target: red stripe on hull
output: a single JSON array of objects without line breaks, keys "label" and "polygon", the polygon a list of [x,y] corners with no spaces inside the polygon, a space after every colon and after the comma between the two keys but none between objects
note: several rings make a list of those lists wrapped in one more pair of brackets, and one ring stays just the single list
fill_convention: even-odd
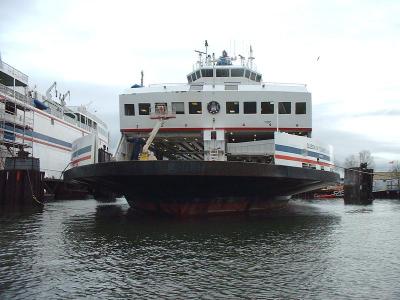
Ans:
[{"label": "red stripe on hull", "polygon": [[71,162],[73,166],[74,165],[75,165],[79,162],[90,159],[91,157],[91,155],[87,155],[89,156],[82,157],[78,159],[74,160]]},{"label": "red stripe on hull", "polygon": [[[268,131],[273,132],[277,130],[276,128],[268,127],[269,128],[263,127],[229,127],[225,128],[214,128],[218,130],[235,131]],[[212,128],[160,128],[160,130],[158,131],[165,132],[186,131],[186,132],[191,131],[195,131],[212,130]],[[151,128],[126,128],[119,130],[122,132],[149,132],[153,129]],[[299,128],[295,127],[297,128],[279,128],[279,130],[284,131],[309,132],[313,131],[312,130],[311,128]]]},{"label": "red stripe on hull", "polygon": [[134,208],[145,212],[183,217],[202,215],[229,214],[257,211],[264,211],[285,206],[288,201],[278,200],[280,201],[263,201],[251,202],[244,200],[240,201],[230,202],[221,201],[197,203],[168,203],[148,201],[136,201],[130,205]]},{"label": "red stripe on hull", "polygon": [[276,153],[275,158],[278,159],[294,161],[302,162],[307,163],[324,166],[331,167],[329,166],[333,166],[332,164],[321,162],[311,160],[307,159],[300,158],[289,156],[277,154]]}]

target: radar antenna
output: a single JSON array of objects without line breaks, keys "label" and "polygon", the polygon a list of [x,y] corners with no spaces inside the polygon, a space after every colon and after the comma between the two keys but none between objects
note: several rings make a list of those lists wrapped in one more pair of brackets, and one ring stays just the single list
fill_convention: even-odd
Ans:
[{"label": "radar antenna", "polygon": [[251,70],[252,68],[253,64],[253,60],[256,58],[253,56],[253,50],[251,45],[250,44],[249,58],[248,56],[249,66]]},{"label": "radar antenna", "polygon": [[245,57],[243,55],[239,54],[237,55],[239,56],[241,61],[241,65],[244,66]]},{"label": "radar antenna", "polygon": [[207,58],[207,56],[206,52],[203,52],[198,50],[194,50],[197,54],[198,52],[199,58],[198,63],[200,68],[202,65],[202,54],[205,54],[206,56]]}]

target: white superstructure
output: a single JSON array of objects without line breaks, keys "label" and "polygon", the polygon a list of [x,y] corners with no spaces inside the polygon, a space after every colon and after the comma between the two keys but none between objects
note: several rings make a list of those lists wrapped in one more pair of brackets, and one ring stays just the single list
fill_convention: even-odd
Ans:
[{"label": "white superstructure", "polygon": [[48,89],[45,96],[28,86],[28,76],[2,61],[0,67],[0,168],[4,167],[4,158],[10,156],[15,156],[19,150],[23,149],[40,159],[41,170],[45,173],[45,177],[60,178],[62,171],[67,167],[71,160],[72,150],[72,142],[78,138],[90,134],[97,136],[99,140],[99,147],[108,149],[109,137],[107,125],[97,117],[89,112],[84,106],[73,107],[65,105],[70,93],[69,91],[64,94],[58,92],[55,83]]},{"label": "white superstructure", "polygon": [[[294,135],[305,138],[311,138],[312,126],[312,112],[311,95],[304,84],[291,84],[264,82],[262,74],[256,70],[251,47],[248,59],[231,57],[224,50],[220,57],[216,59],[214,54],[210,55],[206,52],[196,51],[200,55],[192,71],[187,76],[187,83],[175,84],[135,85],[120,94],[120,127],[122,135],[116,154],[117,160],[126,160],[137,159],[140,149],[155,125],[155,121],[150,116],[155,113],[156,106],[164,105],[165,110],[175,115],[175,118],[170,119],[163,124],[152,144],[152,150],[158,159],[180,159],[256,161],[270,163],[275,161],[275,153],[274,134],[284,132],[292,134],[282,139],[289,139]],[[321,158],[315,158],[315,164],[309,162],[299,165],[305,167],[326,168]],[[263,151],[260,144],[268,145],[273,151]],[[328,158],[328,163],[332,158],[321,154],[321,157]],[[245,148],[245,153],[238,150]],[[255,152],[248,151],[255,148]]]}]

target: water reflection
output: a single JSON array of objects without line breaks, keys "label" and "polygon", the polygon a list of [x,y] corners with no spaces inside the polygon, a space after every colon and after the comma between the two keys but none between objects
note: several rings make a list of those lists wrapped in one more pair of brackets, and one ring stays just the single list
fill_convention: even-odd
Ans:
[{"label": "water reflection", "polygon": [[344,298],[348,296],[364,298],[376,295],[384,289],[385,295],[394,296],[399,290],[394,283],[400,270],[399,259],[394,251],[385,249],[398,249],[400,242],[399,230],[400,224],[398,216],[400,203],[383,201],[377,202],[366,212],[362,208],[345,206],[340,201],[320,202],[293,201],[287,208],[264,214],[254,215],[181,219],[159,218],[142,215],[130,210],[125,201],[123,199],[111,204],[97,203],[93,200],[60,202],[47,205],[42,213],[14,218],[0,217],[0,298],[72,298],[85,297],[108,298],[249,298]]}]

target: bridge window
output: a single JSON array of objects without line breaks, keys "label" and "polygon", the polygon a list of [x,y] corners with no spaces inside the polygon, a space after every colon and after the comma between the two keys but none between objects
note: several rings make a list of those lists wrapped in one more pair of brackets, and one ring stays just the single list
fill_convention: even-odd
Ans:
[{"label": "bridge window", "polygon": [[291,114],[291,102],[279,102],[279,114]]},{"label": "bridge window", "polygon": [[202,76],[201,75],[200,70],[197,70],[196,73],[197,80],[198,79]]},{"label": "bridge window", "polygon": [[250,78],[250,73],[252,73],[248,70],[245,71],[245,76],[246,78]]},{"label": "bridge window", "polygon": [[87,119],[87,125],[90,127],[92,127],[92,120],[91,119]]},{"label": "bridge window", "polygon": [[194,73],[191,74],[192,80],[193,81],[194,81],[198,78],[196,78],[196,74]]},{"label": "bridge window", "polygon": [[128,116],[135,115],[135,113],[134,104],[126,104],[124,105],[125,115]]},{"label": "bridge window", "polygon": [[75,115],[72,113],[65,113],[65,115],[73,119],[75,119]]},{"label": "bridge window", "polygon": [[256,114],[257,112],[257,102],[244,102],[243,105],[244,110],[244,114]]},{"label": "bridge window", "polygon": [[238,114],[239,112],[239,102],[235,101],[237,102],[226,102],[226,114]]},{"label": "bridge window", "polygon": [[213,77],[213,69],[202,69],[201,72],[202,77]]},{"label": "bridge window", "polygon": [[297,102],[296,105],[295,110],[296,108],[296,114],[306,114],[306,102]]},{"label": "bridge window", "polygon": [[86,117],[82,115],[81,116],[81,122],[82,124],[86,124]]},{"label": "bridge window", "polygon": [[150,103],[139,103],[139,115],[149,115],[150,113]]},{"label": "bridge window", "polygon": [[231,69],[231,77],[243,77],[244,75],[244,69]]},{"label": "bridge window", "polygon": [[202,114],[202,103],[200,102],[189,102],[189,114]]},{"label": "bridge window", "polygon": [[272,102],[261,102],[261,114],[274,114],[274,103]]},{"label": "bridge window", "polygon": [[259,74],[257,74],[256,79],[257,82],[261,82],[261,77],[263,77]]},{"label": "bridge window", "polygon": [[250,79],[254,81],[255,81],[256,77],[256,73],[252,72],[251,73]]},{"label": "bridge window", "polygon": [[216,77],[229,77],[229,69],[216,69]]},{"label": "bridge window", "polygon": [[172,102],[172,108],[173,112],[175,112],[177,114],[183,114],[185,113],[184,106],[184,102]]},{"label": "bridge window", "polygon": [[187,77],[188,83],[191,83],[192,82],[192,78],[191,75],[188,75]]},{"label": "bridge window", "polygon": [[168,107],[167,103],[155,103],[155,112],[158,113],[162,114],[167,112],[168,111]]}]

